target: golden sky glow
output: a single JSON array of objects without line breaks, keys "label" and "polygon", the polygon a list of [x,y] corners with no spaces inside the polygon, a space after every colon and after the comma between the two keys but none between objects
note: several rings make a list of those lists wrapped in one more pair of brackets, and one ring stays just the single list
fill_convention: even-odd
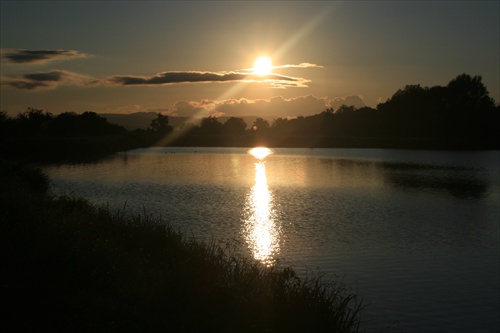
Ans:
[{"label": "golden sky glow", "polygon": [[[426,86],[445,85],[459,74],[481,75],[493,99],[500,102],[500,31],[500,3],[496,1],[368,1],[126,1],[0,1],[1,79],[0,91],[1,109],[13,116],[31,106],[54,113],[91,111],[102,113],[160,112],[167,115],[185,117],[230,116],[286,117],[309,116],[343,104],[375,107],[409,84]],[[268,58],[255,62],[260,55]]]}]

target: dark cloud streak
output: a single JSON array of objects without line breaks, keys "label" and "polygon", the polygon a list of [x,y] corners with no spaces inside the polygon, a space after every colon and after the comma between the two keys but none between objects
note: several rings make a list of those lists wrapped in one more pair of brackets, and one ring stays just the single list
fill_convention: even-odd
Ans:
[{"label": "dark cloud streak", "polygon": [[250,73],[242,73],[232,72],[226,73],[202,72],[186,71],[188,72],[162,72],[150,77],[138,76],[113,76],[107,79],[110,82],[120,85],[159,85],[181,83],[193,83],[216,82],[246,81],[249,82],[289,82],[290,85],[296,85],[300,83],[306,82],[304,79],[291,77],[277,74],[272,74],[263,76]]},{"label": "dark cloud streak", "polygon": [[13,49],[3,49],[1,52],[1,57],[6,60],[7,63],[19,64],[38,63],[44,63],[57,60],[65,60],[75,58],[85,58],[89,56],[89,55],[81,53],[75,50],[66,50],[62,49],[54,50],[35,50]]},{"label": "dark cloud streak", "polygon": [[49,87],[49,85],[43,82],[32,81],[14,80],[6,80],[2,79],[2,84],[0,85],[21,90],[35,90]]},{"label": "dark cloud streak", "polygon": [[54,88],[61,84],[69,84],[83,86],[158,86],[185,83],[210,83],[241,82],[266,84],[274,88],[307,87],[307,84],[310,80],[298,77],[294,77],[273,73],[266,75],[260,75],[250,72],[213,72],[191,71],[173,71],[161,72],[151,76],[116,75],[100,78],[87,76],[72,72],[63,70],[53,70],[45,72],[29,73],[25,74],[21,77],[14,78],[10,77],[1,77],[1,87],[4,87],[25,90],[37,90]]},{"label": "dark cloud streak", "polygon": [[64,74],[64,72],[60,71],[53,71],[49,72],[37,73],[27,74],[23,76],[23,77],[28,80],[35,81],[50,81],[55,82],[59,81],[63,78]]},{"label": "dark cloud streak", "polygon": [[84,86],[94,86],[100,83],[94,78],[63,70],[53,70],[53,71],[34,73],[26,74],[21,78],[17,78],[1,77],[0,80],[2,87],[12,88],[22,90],[38,90],[55,88],[58,84],[70,84]]},{"label": "dark cloud streak", "polygon": [[59,70],[47,71],[49,72],[30,73],[23,75],[22,78],[13,78],[1,77],[2,86],[16,89],[27,90],[37,90],[47,88],[53,88],[58,85],[66,83],[87,86],[155,86],[184,83],[243,82],[267,83],[276,88],[299,87],[305,87],[308,80],[301,78],[291,77],[277,74],[263,75],[258,75],[251,73],[241,73],[233,72],[225,73],[203,72],[162,72],[150,77],[144,76],[121,76],[117,75],[103,78],[96,78],[82,75],[68,71]]}]

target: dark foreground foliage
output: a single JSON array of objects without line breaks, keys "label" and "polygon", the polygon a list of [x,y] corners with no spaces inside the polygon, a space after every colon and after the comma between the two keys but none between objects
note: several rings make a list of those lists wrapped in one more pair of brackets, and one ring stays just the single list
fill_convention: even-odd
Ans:
[{"label": "dark foreground foliage", "polygon": [[1,162],[0,167],[0,229],[2,273],[1,278],[3,318],[1,324],[2,331],[85,331],[89,332],[112,331],[225,332],[357,332],[359,328],[359,313],[362,303],[340,283],[330,283],[317,277],[300,280],[291,268],[268,268],[255,261],[230,254],[219,245],[202,243],[188,238],[157,220],[147,216],[127,218],[104,207],[95,206],[82,199],[64,196],[56,197],[48,194],[48,178],[40,172],[17,164]]}]

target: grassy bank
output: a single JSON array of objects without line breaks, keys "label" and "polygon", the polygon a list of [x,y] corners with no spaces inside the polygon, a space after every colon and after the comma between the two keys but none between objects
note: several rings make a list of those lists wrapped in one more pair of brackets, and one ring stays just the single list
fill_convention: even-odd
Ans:
[{"label": "grassy bank", "polygon": [[8,331],[161,331],[184,332],[353,332],[359,331],[359,312],[362,304],[340,283],[331,283],[316,277],[300,280],[291,268],[268,268],[250,259],[233,255],[215,243],[207,244],[190,239],[150,216],[125,217],[102,206],[95,206],[82,199],[49,195],[48,177],[37,171],[19,164],[2,162],[0,166],[0,220],[1,258],[3,265],[1,279],[3,315],[2,328]]}]

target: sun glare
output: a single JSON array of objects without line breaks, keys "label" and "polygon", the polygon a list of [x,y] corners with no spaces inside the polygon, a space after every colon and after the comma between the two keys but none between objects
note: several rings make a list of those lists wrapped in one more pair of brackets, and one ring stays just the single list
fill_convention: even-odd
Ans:
[{"label": "sun glare", "polygon": [[254,74],[261,75],[267,75],[271,73],[272,71],[272,63],[270,57],[266,57],[262,56],[264,57],[260,57],[255,60],[253,70]]},{"label": "sun glare", "polygon": [[249,150],[248,153],[252,155],[256,158],[260,160],[264,159],[264,158],[273,153],[271,149],[264,147],[256,147]]}]

